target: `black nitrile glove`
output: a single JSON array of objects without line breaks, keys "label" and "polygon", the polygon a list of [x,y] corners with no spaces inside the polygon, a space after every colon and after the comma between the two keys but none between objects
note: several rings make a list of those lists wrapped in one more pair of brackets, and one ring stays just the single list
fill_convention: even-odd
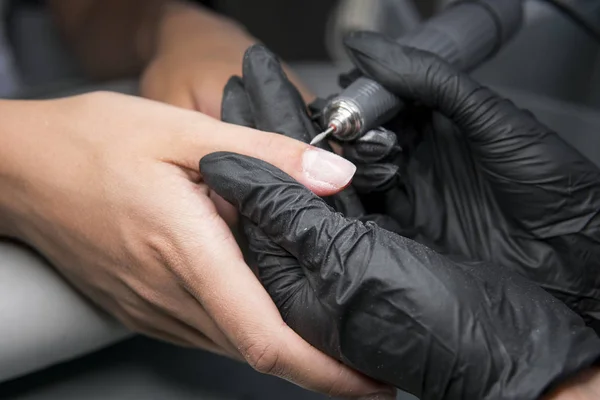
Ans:
[{"label": "black nitrile glove", "polygon": [[409,103],[406,111],[386,127],[397,133],[371,133],[359,141],[345,146],[345,156],[359,166],[354,186],[363,196],[367,210],[374,209],[393,217],[401,228],[398,232],[445,254],[455,254],[505,267],[525,275],[577,311],[598,330],[600,318],[600,170],[529,113],[520,109],[434,56],[417,50],[403,47],[374,33],[358,33],[350,36],[345,43],[357,68]]},{"label": "black nitrile glove", "polygon": [[[222,121],[230,123],[245,126],[265,131],[276,132],[306,143],[310,142],[317,133],[317,128],[311,120],[307,112],[307,108],[298,91],[287,78],[277,57],[262,45],[255,45],[248,49],[243,59],[243,77],[232,77],[227,84],[224,91],[222,107]],[[363,204],[352,186],[325,200],[338,211],[349,217],[367,220],[375,220],[383,226],[396,231],[398,226],[392,218],[382,215],[365,215]],[[333,150],[324,141],[320,146],[326,150]]]},{"label": "black nitrile glove", "polygon": [[[598,339],[573,312],[533,284],[505,268],[447,258],[415,242],[391,233],[374,224],[345,218],[279,170],[258,160],[231,154],[220,153],[204,157],[200,170],[211,188],[238,207],[260,278],[289,325],[316,347],[368,375],[418,395],[423,399],[534,399],[546,388],[595,361],[600,351]],[[244,77],[231,80],[225,93],[223,115],[225,121],[281,133],[306,142],[314,135],[304,104],[282,72],[276,59],[264,48],[257,46],[248,51],[244,61]],[[387,229],[400,230],[395,224]]]},{"label": "black nitrile glove", "polygon": [[303,186],[275,167],[257,159],[230,153],[213,153],[201,159],[200,168],[204,180],[212,190],[234,205],[240,211],[252,254],[256,257],[260,278],[288,325],[315,347],[373,378],[392,384],[425,400],[535,400],[548,388],[593,363],[600,355],[600,340],[578,315],[532,282],[506,268],[489,264],[454,260],[436,253],[423,245],[383,229],[371,222],[365,223],[345,218]]}]

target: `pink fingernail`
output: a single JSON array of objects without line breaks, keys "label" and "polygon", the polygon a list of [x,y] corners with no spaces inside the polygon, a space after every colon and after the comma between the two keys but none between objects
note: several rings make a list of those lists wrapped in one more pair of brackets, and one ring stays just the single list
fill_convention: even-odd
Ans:
[{"label": "pink fingernail", "polygon": [[313,147],[309,147],[304,153],[302,166],[304,175],[314,184],[327,189],[339,189],[345,187],[351,180],[356,170],[356,166],[347,160],[330,152]]}]

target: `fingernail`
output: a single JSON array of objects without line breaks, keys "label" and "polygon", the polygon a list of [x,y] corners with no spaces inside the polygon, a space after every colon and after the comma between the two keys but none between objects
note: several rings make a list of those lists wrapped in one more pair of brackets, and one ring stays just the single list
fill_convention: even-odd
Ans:
[{"label": "fingernail", "polygon": [[304,152],[302,164],[303,172],[310,181],[319,186],[330,189],[337,189],[345,187],[351,180],[356,170],[356,166],[347,160],[330,152],[313,147],[310,147]]}]

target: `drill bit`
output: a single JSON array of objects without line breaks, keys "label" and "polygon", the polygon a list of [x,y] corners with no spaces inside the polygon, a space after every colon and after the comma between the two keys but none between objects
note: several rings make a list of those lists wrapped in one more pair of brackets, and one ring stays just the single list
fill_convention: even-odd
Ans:
[{"label": "drill bit", "polygon": [[312,141],[311,140],[310,145],[315,145],[319,143],[325,139],[336,130],[334,126],[330,126],[328,129],[314,137]]}]

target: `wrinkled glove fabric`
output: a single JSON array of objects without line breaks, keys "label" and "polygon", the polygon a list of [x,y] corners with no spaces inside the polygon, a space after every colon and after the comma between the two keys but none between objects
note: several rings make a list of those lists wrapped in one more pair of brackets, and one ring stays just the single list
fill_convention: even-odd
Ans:
[{"label": "wrinkled glove fabric", "polygon": [[357,165],[360,178],[354,182],[358,192],[367,194],[364,204],[394,218],[402,228],[399,233],[445,253],[456,254],[510,268],[533,280],[579,313],[600,333],[600,169],[532,116],[428,53],[403,47],[376,34],[358,33],[349,37],[346,42],[349,53],[359,69],[397,95],[414,103],[384,131],[346,146],[344,155]]},{"label": "wrinkled glove fabric", "polygon": [[[364,181],[354,190],[332,199],[319,198],[279,169],[262,161],[232,153],[213,153],[201,159],[200,170],[207,185],[239,210],[250,253],[260,279],[288,325],[318,349],[365,374],[416,395],[423,400],[535,400],[549,388],[596,362],[600,356],[600,340],[579,315],[524,275],[521,268],[492,261],[494,257],[472,257],[479,253],[443,248],[447,243],[419,233],[412,220],[390,208],[413,206],[413,199],[401,179],[414,149],[422,151],[425,172],[434,159],[424,157],[428,150],[381,128],[361,143],[346,147],[345,152],[364,162]],[[224,121],[278,133],[307,142],[315,132],[303,101],[284,75],[276,58],[262,46],[255,46],[246,53],[242,78],[233,78],[226,87],[223,104]],[[446,207],[433,185],[430,190],[437,206]],[[506,185],[497,170],[482,169]],[[507,189],[518,199],[526,189]],[[465,246],[464,232],[454,240]],[[505,154],[499,150],[489,156],[492,160]],[[501,139],[510,133],[508,128],[500,129]],[[500,118],[510,127],[515,122],[506,117]],[[496,194],[489,186],[484,192],[489,197]],[[415,127],[411,138],[423,134]],[[522,223],[536,224],[532,216]],[[448,81],[442,85],[455,86],[456,82]],[[447,235],[444,225],[438,235]],[[442,217],[430,210],[434,219]],[[476,168],[472,160],[467,168]]]},{"label": "wrinkled glove fabric", "polygon": [[319,198],[284,173],[261,161],[229,153],[216,153],[203,157],[201,171],[207,184],[221,196],[236,206],[247,220],[245,230],[259,269],[259,276],[288,325],[314,346],[371,377],[392,384],[423,399],[535,399],[551,384],[594,362],[599,355],[600,343],[594,332],[566,306],[526,279],[506,269],[488,264],[453,260],[443,256],[416,242],[380,228],[375,224],[350,220],[335,212]]},{"label": "wrinkled glove fabric", "polygon": [[[308,144],[317,133],[317,128],[307,113],[307,108],[299,92],[288,80],[278,60],[268,50],[261,46],[253,46],[245,54],[243,66],[243,77],[232,77],[228,82],[224,91],[222,109],[222,121],[270,132],[279,133]],[[361,201],[353,187],[349,187],[335,195],[324,200],[345,216],[359,219],[376,220],[391,228],[396,229],[396,223],[392,218],[381,214],[366,215]],[[318,146],[331,152],[331,147],[325,142]]]}]

